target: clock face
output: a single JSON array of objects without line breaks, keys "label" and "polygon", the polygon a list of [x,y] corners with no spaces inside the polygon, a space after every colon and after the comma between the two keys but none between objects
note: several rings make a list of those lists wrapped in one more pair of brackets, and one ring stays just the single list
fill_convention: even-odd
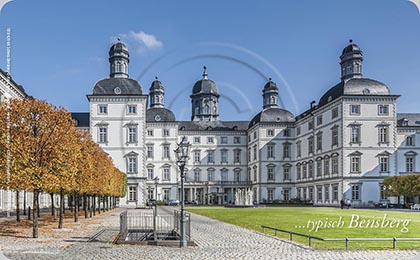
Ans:
[{"label": "clock face", "polygon": [[161,119],[162,118],[158,115],[156,115],[154,119],[156,120],[154,121],[160,121]]},{"label": "clock face", "polygon": [[368,94],[370,93],[370,90],[366,88],[363,90],[363,94],[367,95]]},{"label": "clock face", "polygon": [[114,88],[114,93],[118,95],[121,94],[121,89],[119,87],[115,87],[117,88]]}]

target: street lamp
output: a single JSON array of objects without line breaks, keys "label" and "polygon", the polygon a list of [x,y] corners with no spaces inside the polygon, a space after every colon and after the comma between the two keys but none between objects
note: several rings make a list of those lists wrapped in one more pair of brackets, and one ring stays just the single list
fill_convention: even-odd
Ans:
[{"label": "street lamp", "polygon": [[177,164],[180,170],[181,184],[181,214],[180,237],[181,235],[180,242],[180,247],[184,247],[188,245],[187,244],[185,232],[185,223],[186,225],[184,206],[184,199],[185,193],[184,189],[185,173],[185,166],[189,158],[189,150],[191,145],[190,144],[185,136],[183,136],[181,141],[175,151],[176,161]]},{"label": "street lamp", "polygon": [[153,221],[154,241],[157,241],[157,229],[156,225],[157,211],[157,187],[159,180],[158,176],[157,176],[152,180],[154,180],[155,186],[155,201],[153,214],[154,216]]}]

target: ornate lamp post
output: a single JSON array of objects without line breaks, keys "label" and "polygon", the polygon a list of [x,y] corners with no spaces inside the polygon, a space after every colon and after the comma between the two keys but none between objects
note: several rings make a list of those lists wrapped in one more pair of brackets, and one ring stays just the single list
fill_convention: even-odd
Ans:
[{"label": "ornate lamp post", "polygon": [[185,173],[185,166],[189,158],[189,150],[191,145],[190,144],[185,136],[184,136],[179,144],[175,151],[174,150],[176,157],[176,162],[179,168],[180,168],[181,186],[181,210],[180,237],[181,235],[180,243],[180,247],[184,247],[187,246],[186,236],[185,233],[185,223],[186,225],[184,206],[184,199],[185,193],[184,189]]},{"label": "ornate lamp post", "polygon": [[156,224],[157,220],[157,187],[159,180],[158,176],[157,176],[152,180],[154,180],[155,186],[155,199],[153,215],[153,227],[154,237],[154,241],[157,241],[157,228]]}]

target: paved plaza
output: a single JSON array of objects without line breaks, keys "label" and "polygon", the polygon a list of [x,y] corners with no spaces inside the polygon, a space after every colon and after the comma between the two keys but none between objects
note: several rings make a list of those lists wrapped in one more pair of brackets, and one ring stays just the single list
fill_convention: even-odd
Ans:
[{"label": "paved plaza", "polygon": [[[311,249],[253,231],[197,215],[192,214],[192,235],[198,246],[185,248],[123,245],[116,245],[112,243],[118,233],[119,214],[123,209],[118,209],[104,214],[96,223],[86,227],[82,232],[91,233],[88,235],[68,238],[55,241],[51,241],[47,238],[41,238],[37,240],[25,238],[16,239],[4,236],[0,237],[3,254],[10,259],[99,259],[103,260],[110,259],[240,259],[379,259],[383,260],[390,259],[402,259],[407,260],[411,259],[416,255],[415,251],[384,250],[380,251],[324,251]],[[172,208],[160,208],[160,212],[168,211]]]}]

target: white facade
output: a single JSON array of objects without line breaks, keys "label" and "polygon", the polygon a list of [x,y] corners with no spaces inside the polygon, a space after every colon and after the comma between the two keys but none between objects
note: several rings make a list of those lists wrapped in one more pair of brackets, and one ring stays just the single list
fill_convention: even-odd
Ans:
[{"label": "white facade", "polygon": [[[128,65],[125,73],[120,73],[116,81],[112,70],[117,66],[111,62],[111,78],[98,82],[89,98],[90,108],[88,126],[93,137],[112,158],[119,169],[127,173],[129,186],[126,197],[121,200],[122,205],[143,207],[147,199],[157,198],[161,202],[180,198],[180,176],[173,151],[184,135],[191,144],[191,156],[186,166],[187,170],[185,198],[187,202],[202,204],[225,204],[234,203],[236,189],[253,189],[254,203],[285,203],[296,199],[311,202],[315,205],[338,206],[341,200],[351,200],[352,205],[364,207],[380,203],[397,203],[396,198],[385,198],[382,191],[382,180],[389,176],[420,172],[420,160],[416,158],[420,151],[420,114],[397,114],[397,95],[392,95],[388,87],[380,82],[362,77],[363,56],[359,47],[351,42],[343,51],[341,58],[342,80],[329,90],[305,112],[295,117],[288,111],[278,107],[279,92],[275,83],[269,80],[263,89],[263,110],[250,121],[219,121],[218,88],[214,81],[209,80],[206,68],[201,79],[192,88],[192,112],[191,121],[176,121],[174,113],[164,107],[164,87],[157,77],[150,87],[150,103],[148,109],[147,98],[136,81],[127,78]],[[121,42],[112,46],[109,53],[128,64],[128,51]],[[130,142],[130,128],[135,127],[136,142]],[[136,106],[136,114],[128,113],[129,107]],[[135,171],[130,159],[136,158]],[[118,56],[114,52],[124,52],[124,56]],[[101,135],[101,131],[106,131],[106,139]]]}]

